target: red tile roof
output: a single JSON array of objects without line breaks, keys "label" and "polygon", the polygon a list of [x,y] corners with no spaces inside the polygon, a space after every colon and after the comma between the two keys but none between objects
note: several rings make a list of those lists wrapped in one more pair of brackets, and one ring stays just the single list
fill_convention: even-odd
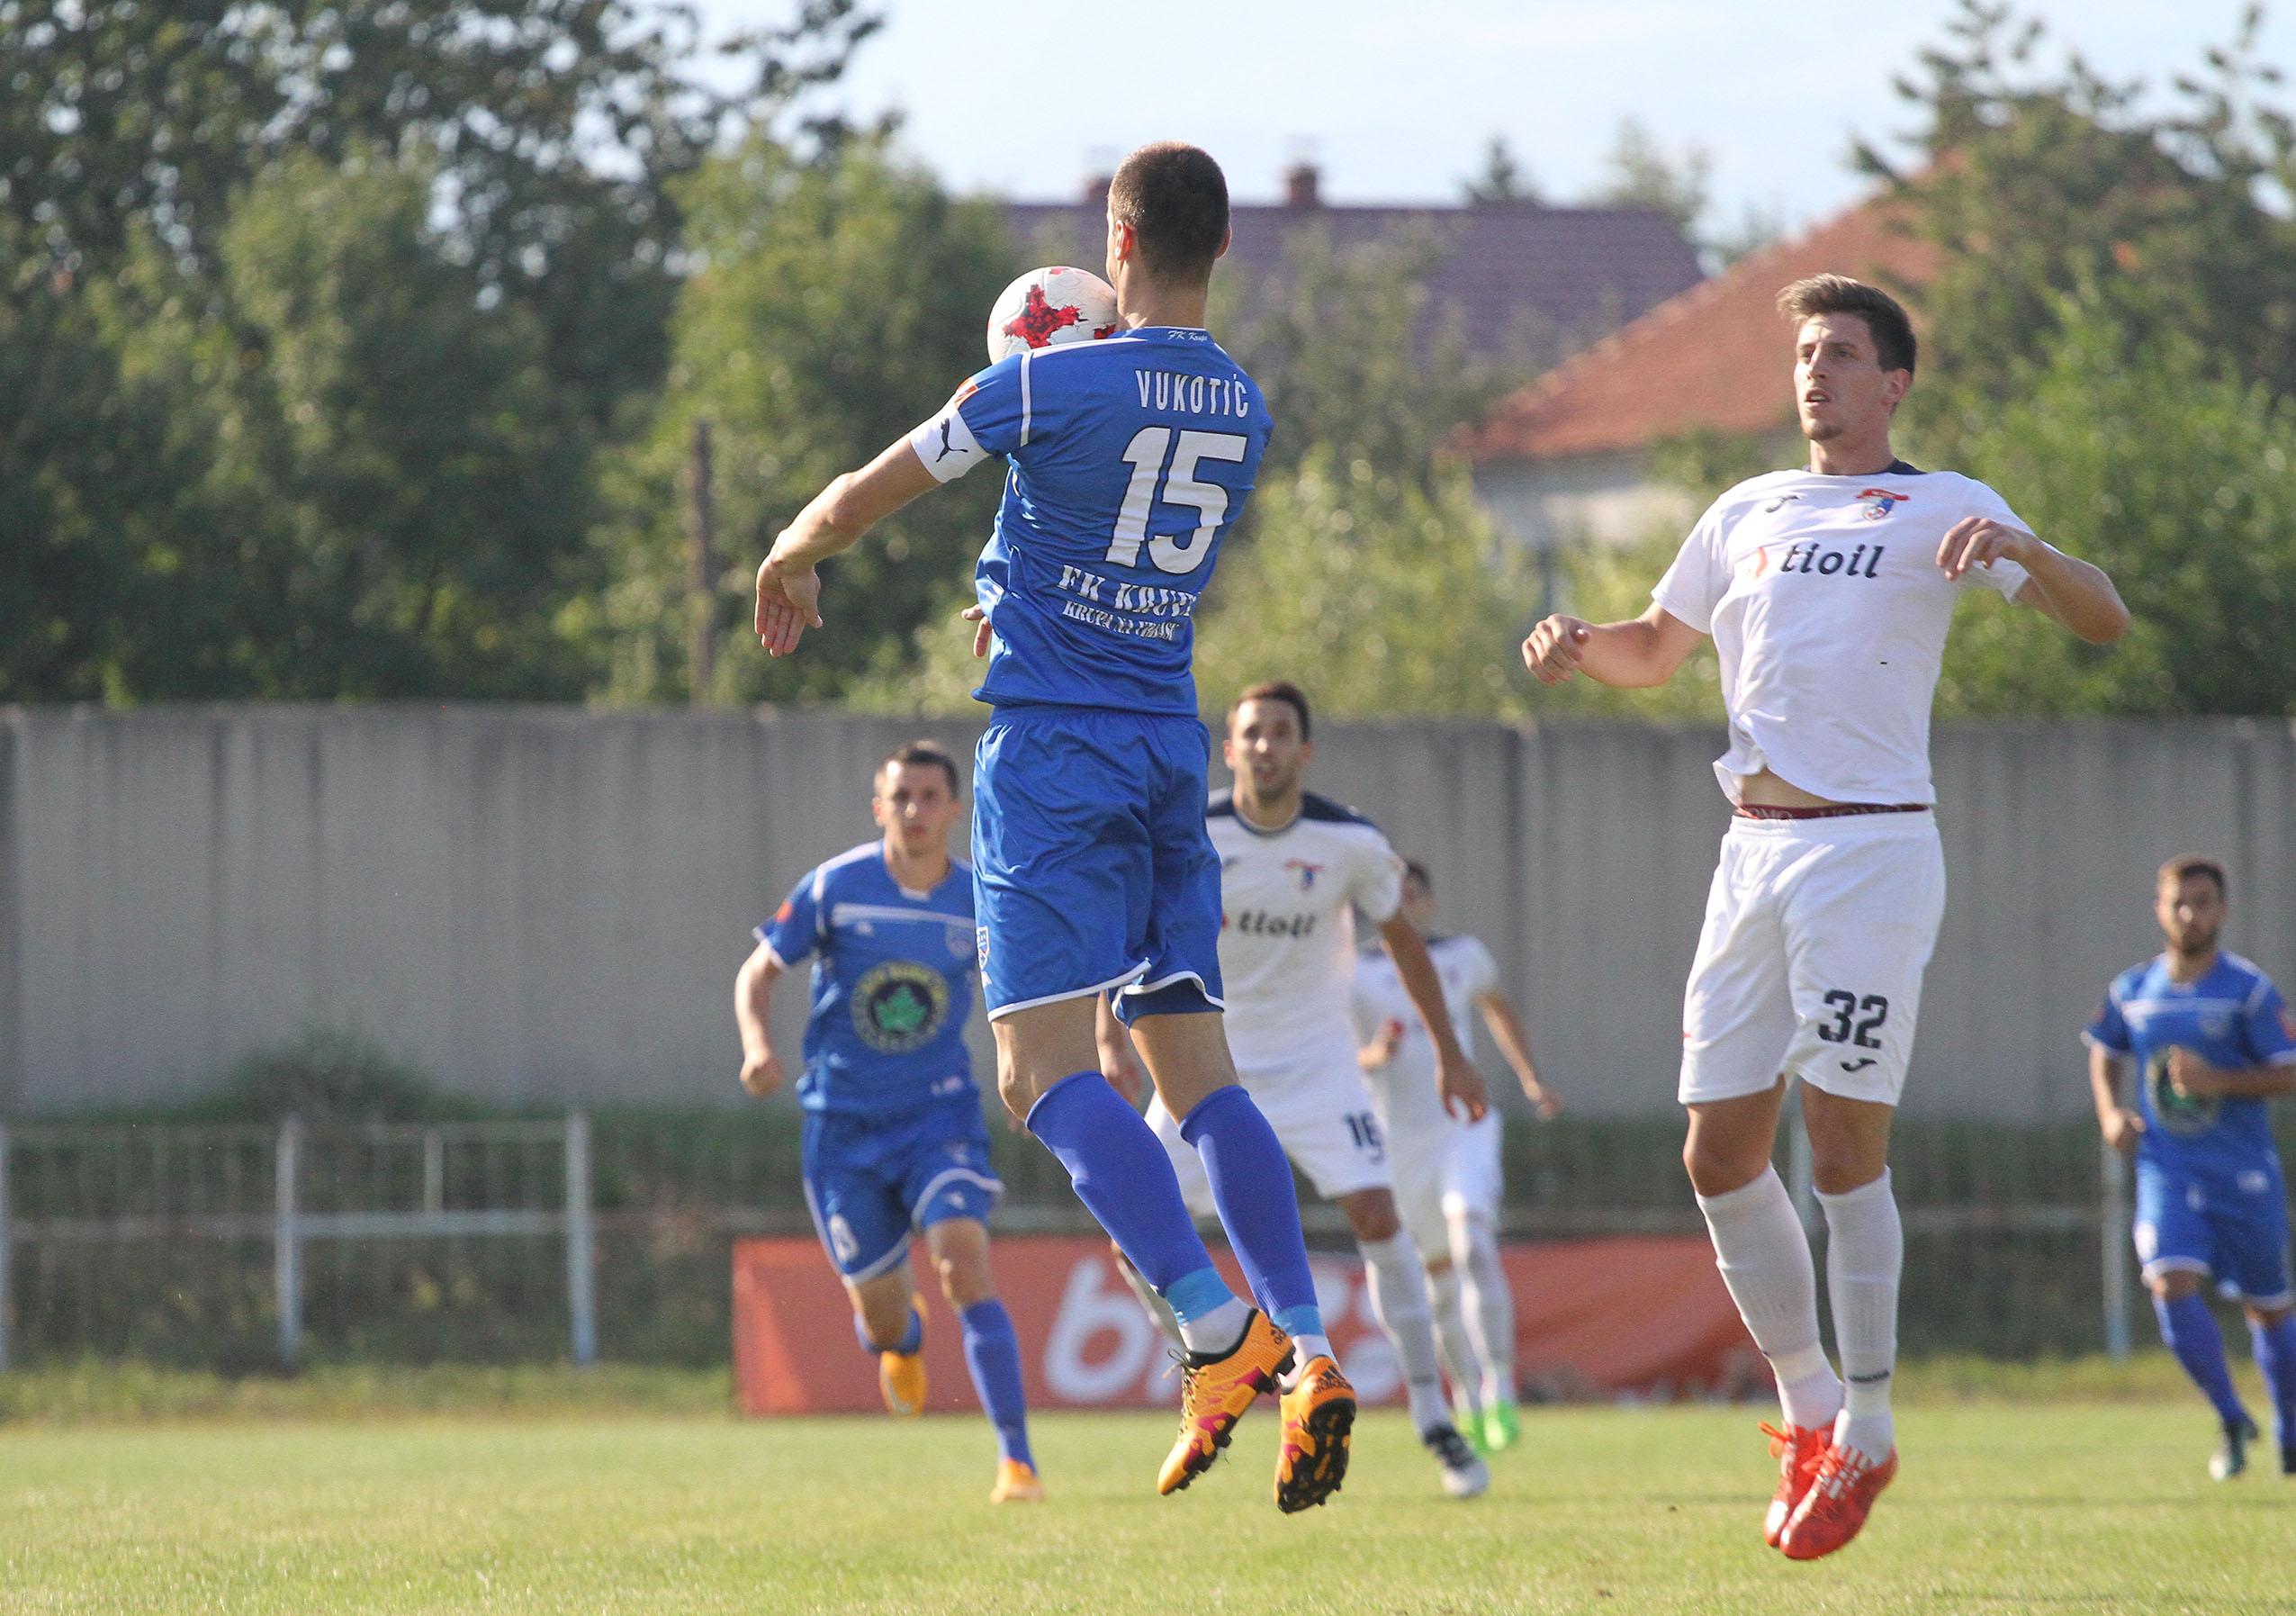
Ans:
[{"label": "red tile roof", "polygon": [[[1670,218],[1647,207],[1551,207],[1526,203],[1465,206],[1237,204],[1231,212],[1232,244],[1227,264],[1256,286],[1280,281],[1286,240],[1301,230],[1322,230],[1337,248],[1427,232],[1443,250],[1427,281],[1427,330],[1455,313],[1466,339],[1496,357],[1544,366],[1598,339],[1702,279],[1694,251]],[[1095,200],[1072,203],[1011,203],[1004,210],[1017,240],[1028,250],[1049,252],[1097,269],[1104,252],[1104,204]]]},{"label": "red tile roof", "polygon": [[1902,206],[1874,200],[1841,214],[1802,237],[1749,255],[1723,274],[1677,295],[1550,371],[1535,384],[1508,397],[1467,440],[1468,453],[1477,464],[1636,451],[1698,429],[1740,437],[1787,430],[1794,422],[1787,333],[1774,303],[1778,290],[1794,280],[1829,271],[1876,281],[1922,284],[1935,271],[1937,248],[1905,231]]}]

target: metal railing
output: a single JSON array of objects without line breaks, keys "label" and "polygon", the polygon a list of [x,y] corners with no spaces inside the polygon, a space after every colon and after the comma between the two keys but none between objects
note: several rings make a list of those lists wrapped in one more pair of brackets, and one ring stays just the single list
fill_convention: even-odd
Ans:
[{"label": "metal railing", "polygon": [[[570,1355],[578,1365],[594,1362],[597,1350],[596,1249],[590,1118],[578,1112],[554,1121],[365,1125],[313,1132],[292,1118],[277,1127],[106,1128],[0,1125],[0,1371],[11,1363],[12,1253],[19,1246],[51,1252],[134,1242],[268,1242],[278,1360],[293,1368],[303,1348],[307,1253],[315,1242],[439,1241],[525,1236],[563,1241]],[[504,1152],[558,1156],[559,1182],[546,1196],[527,1161],[502,1172]],[[267,1151],[271,1161],[269,1205],[252,1205],[253,1164]],[[14,1212],[19,1195],[42,1210],[28,1217]]]}]

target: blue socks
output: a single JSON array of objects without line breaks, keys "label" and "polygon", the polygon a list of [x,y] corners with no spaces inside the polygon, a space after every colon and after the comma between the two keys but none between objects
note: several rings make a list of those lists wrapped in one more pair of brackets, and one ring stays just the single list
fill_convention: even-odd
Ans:
[{"label": "blue socks", "polygon": [[1001,1456],[1034,1467],[1026,1431],[1026,1412],[1019,1342],[1009,1314],[1001,1301],[993,1297],[963,1309],[960,1315],[967,1363],[977,1391],[996,1432]]},{"label": "blue socks", "polygon": [[863,1350],[873,1355],[887,1350],[903,1354],[914,1354],[921,1349],[923,1335],[923,1322],[920,1314],[912,1306],[904,1333],[898,1341],[889,1347],[881,1347],[872,1341],[866,1323],[858,1313],[852,1317],[856,1337]]},{"label": "blue socks", "polygon": [[2163,1338],[2191,1377],[2210,1400],[2221,1420],[2228,1424],[2246,1418],[2228,1369],[2220,1332],[2205,1300],[2196,1295],[2166,1301],[2156,1295],[2153,1302]]},{"label": "blue socks", "polygon": [[2275,1409],[2276,1440],[2283,1449],[2296,1443],[2296,1315],[2283,1315],[2275,1323],[2265,1325],[2251,1321],[2250,1328],[2253,1348]]},{"label": "blue socks", "polygon": [[1174,1304],[1184,1323],[1190,1315],[1173,1295],[1176,1286],[1193,1297],[1204,1290],[1200,1276],[1209,1274],[1224,1297],[1228,1291],[1192,1221],[1165,1149],[1143,1118],[1095,1071],[1080,1071],[1063,1079],[1040,1096],[1027,1114],[1026,1126],[1066,1167],[1079,1198],[1142,1277]]},{"label": "blue socks", "polygon": [[1323,1337],[1324,1330],[1305,1249],[1291,1166],[1271,1126],[1241,1085],[1229,1085],[1203,1098],[1181,1123],[1181,1135],[1200,1154],[1223,1226],[1254,1292],[1279,1328],[1292,1336]]}]

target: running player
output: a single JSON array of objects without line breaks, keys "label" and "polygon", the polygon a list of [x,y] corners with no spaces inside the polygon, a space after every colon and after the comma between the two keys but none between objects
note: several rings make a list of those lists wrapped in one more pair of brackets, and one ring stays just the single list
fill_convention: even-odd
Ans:
[{"label": "running player", "polygon": [[[1350,810],[1303,789],[1312,748],[1308,698],[1290,682],[1269,682],[1245,691],[1229,715],[1223,752],[1235,788],[1211,799],[1207,819],[1220,859],[1226,919],[1218,947],[1231,1004],[1227,1039],[1242,1081],[1270,1121],[1286,1152],[1322,1196],[1343,1210],[1364,1259],[1369,1305],[1401,1363],[1415,1429],[1441,1467],[1444,1489],[1454,1498],[1481,1494],[1489,1473],[1454,1426],[1444,1398],[1424,1268],[1400,1222],[1373,1104],[1357,1064],[1348,1011],[1355,960],[1353,914],[1358,907],[1376,926],[1410,1000],[1431,1031],[1436,1060],[1425,1080],[1431,1105],[1454,1104],[1477,1119],[1485,1114],[1483,1085],[1454,1038],[1436,975],[1418,931],[1400,912],[1400,862],[1378,828]],[[1148,1111],[1193,1210],[1204,1216],[1213,1209],[1211,1185],[1185,1130],[1158,1097]],[[1168,1331],[1173,1323],[1147,1295],[1142,1296]]]},{"label": "running player", "polygon": [[922,742],[900,748],[878,770],[870,808],[883,834],[808,872],[765,925],[736,979],[735,1012],[744,1052],[741,1083],[759,1097],[779,1088],[785,1072],[769,1035],[771,998],[780,976],[812,958],[811,1006],[797,1093],[805,1112],[801,1162],[807,1203],[824,1245],[848,1288],[863,1348],[879,1355],[881,1389],[888,1413],[917,1414],[925,1400],[922,1316],[914,1302],[908,1261],[911,1230],[922,1231],[946,1297],[959,1317],[968,1366],[1001,1449],[992,1502],[1039,1501],[1044,1496],[1030,1449],[1019,1346],[1013,1324],[990,1280],[986,1219],[1000,1193],[963,1032],[975,992],[971,871],[949,855],[946,838],[963,810],[956,762],[943,748]]},{"label": "running player", "polygon": [[[1193,615],[1227,528],[1244,510],[1272,424],[1257,387],[1202,329],[1211,275],[1229,239],[1225,177],[1202,150],[1169,141],[1130,153],[1110,185],[1106,262],[1125,330],[1109,339],[1023,352],[976,375],[931,421],[823,491],[778,538],[758,573],[756,627],[769,654],[788,655],[821,620],[816,566],[913,499],[995,456],[1012,463],[995,531],[977,566],[977,610],[990,662],[977,696],[995,709],[977,752],[973,865],[983,977],[1005,1105],[1064,1164],[1083,1203],[1181,1319],[1187,1350],[1182,1431],[1157,1477],[1160,1492],[1181,1489],[1211,1463],[1258,1394],[1283,1386],[1275,1501],[1288,1513],[1322,1502],[1341,1485],[1355,1402],[1325,1338],[1283,1147],[1236,1077],[1220,1016],[1219,864],[1203,825],[1210,751],[1192,676]],[[1155,1134],[1101,1073],[1095,1006],[1113,990],[1155,1084],[1204,1160],[1221,1221],[1265,1314],[1236,1297],[1212,1264]]]},{"label": "running player", "polygon": [[[2155,913],[2167,943],[2165,952],[2116,977],[2086,1034],[2097,1115],[2107,1143],[2136,1157],[2137,1202],[2134,1237],[2164,1340],[2219,1415],[2223,1439],[2210,1472],[2222,1481],[2246,1469],[2246,1446],[2259,1434],[2234,1389],[2219,1330],[2201,1287],[2210,1276],[2238,1291],[2274,1407],[2281,1470],[2296,1476],[2296,1321],[2292,1321],[2287,1191],[2268,1116],[2269,1099],[2296,1092],[2296,1026],[2272,980],[2251,962],[2219,945],[2227,901],[2224,870],[2215,860],[2188,855],[2168,862],[2157,874]],[[2119,1077],[2132,1063],[2143,1075],[2134,1110],[2120,1101]]]},{"label": "running player", "polygon": [[[1943,907],[1943,874],[1928,754],[1929,715],[1953,608],[1961,589],[1982,584],[2101,645],[2124,633],[2129,615],[2106,575],[2035,537],[1990,488],[1955,473],[1922,473],[1893,454],[1891,418],[1913,380],[1915,336],[1895,299],[1844,276],[1822,275],[1786,287],[1778,306],[1795,322],[1795,393],[1810,467],[1760,475],[1727,492],[1701,518],[1640,618],[1598,626],[1560,614],[1540,622],[1522,647],[1527,666],[1550,685],[1580,672],[1608,686],[1647,687],[1667,680],[1704,635],[1715,636],[1730,741],[1715,772],[1736,812],[1724,842],[1686,994],[1679,1095],[1690,1115],[1684,1157],[1731,1294],[1778,1381],[1787,1429],[1772,1435],[1782,1474],[1764,1535],[1798,1560],[1828,1554],[1852,1538],[1898,1467],[1889,1402],[1904,1237],[1888,1177],[1886,1151],[1911,1051],[1920,984]],[[1829,1292],[1847,1394],[1819,1344],[1812,1257],[1804,1230],[1770,1159],[1786,1079],[1797,1077],[1828,1238]]]},{"label": "running player", "polygon": [[[1503,1182],[1499,1116],[1495,1110],[1478,1122],[1461,1122],[1444,1108],[1435,1085],[1435,1051],[1391,954],[1384,948],[1359,953],[1353,989],[1360,1064],[1370,1080],[1402,1220],[1426,1266],[1436,1330],[1454,1387],[1457,1425],[1488,1452],[1512,1447],[1520,1437],[1514,1366],[1516,1310],[1496,1239]],[[1421,934],[1442,987],[1447,1016],[1460,1047],[1472,1058],[1474,1014],[1479,1011],[1497,1047],[1542,1119],[1559,1114],[1561,1097],[1535,1072],[1521,1021],[1499,983],[1497,963],[1482,943],[1472,935],[1434,933],[1436,906],[1427,866],[1412,859],[1404,862],[1400,913]]]}]

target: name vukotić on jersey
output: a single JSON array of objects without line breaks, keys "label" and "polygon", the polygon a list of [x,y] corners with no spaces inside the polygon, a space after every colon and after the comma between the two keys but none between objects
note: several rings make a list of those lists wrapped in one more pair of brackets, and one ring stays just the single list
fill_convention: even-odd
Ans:
[{"label": "name vukoti\u0107 on jersey", "polygon": [[1191,671],[1193,615],[1225,534],[1242,513],[1273,425],[1256,386],[1202,329],[1142,328],[1116,338],[1025,351],[977,374],[909,442],[934,477],[947,483],[992,455],[1012,464],[992,537],[976,566],[976,592],[994,630],[987,675],[975,696],[994,705],[1056,704],[1193,717],[1199,710]]},{"label": "name vukoti\u0107 on jersey", "polygon": [[2138,1146],[2138,1161],[2174,1171],[2182,1177],[2231,1183],[2240,1173],[2278,1169],[2267,1101],[2257,1097],[2184,1097],[2169,1082],[2167,1052],[2180,1047],[2222,1070],[2296,1063],[2296,1027],[2272,980],[2246,959],[2224,952],[2210,972],[2190,983],[2174,981],[2165,955],[2117,977],[2084,1036],[2091,1044],[2132,1058],[2139,1074],[2139,1105],[2146,1125]]},{"label": "name vukoti\u0107 on jersey", "polygon": [[1900,461],[1886,472],[1853,477],[1785,470],[1753,478],[1728,491],[1705,513],[1653,592],[1654,603],[1687,626],[1714,637],[1729,727],[1729,750],[1715,765],[1724,790],[1766,768],[1802,790],[1841,802],[1931,804],[1929,717],[1958,590],[1981,585],[2014,598],[2029,574],[2006,560],[1948,581],[1934,559],[1947,531],[1967,516],[1986,517],[2023,529],[2025,523],[1986,485],[1954,473],[1922,473]]},{"label": "name vukoti\u0107 on jersey", "polygon": [[932,892],[917,893],[900,887],[886,866],[881,843],[870,842],[828,861],[806,876],[756,934],[786,969],[812,958],[810,1013],[804,1041],[805,1070],[796,1087],[801,1104],[808,1110],[862,1117],[883,1117],[910,1112],[936,1100],[976,1092],[963,1031],[972,1003],[977,952],[970,869],[959,862]]},{"label": "name vukoti\u0107 on jersey", "polygon": [[1349,1074],[1355,1070],[1351,1016],[1355,962],[1353,913],[1358,907],[1375,924],[1389,920],[1400,905],[1402,862],[1372,822],[1328,799],[1309,792],[1298,817],[1282,830],[1264,831],[1243,818],[1227,791],[1211,798],[1206,825],[1221,862],[1223,922],[1218,951],[1227,1004],[1227,1032],[1232,1055],[1239,1068],[1264,1070],[1295,1066],[1322,1057]]}]

